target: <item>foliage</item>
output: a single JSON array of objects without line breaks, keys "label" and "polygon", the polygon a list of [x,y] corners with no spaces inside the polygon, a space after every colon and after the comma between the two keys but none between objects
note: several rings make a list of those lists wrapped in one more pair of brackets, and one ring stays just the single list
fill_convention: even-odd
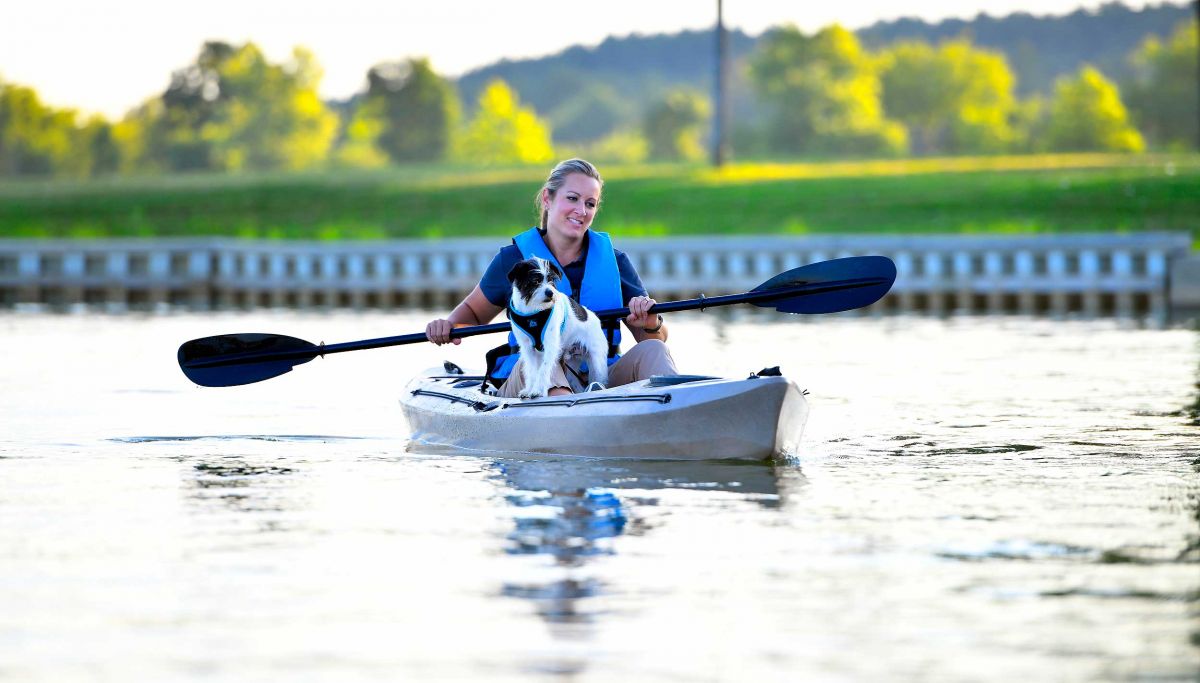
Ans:
[{"label": "foliage", "polygon": [[382,64],[371,68],[368,73],[368,90],[353,118],[359,125],[377,129],[374,133],[375,144],[394,162],[429,161],[444,159],[449,149],[451,134],[458,121],[460,107],[456,92],[448,82],[433,71],[428,59],[410,59],[405,62]]},{"label": "foliage", "polygon": [[1200,137],[1200,118],[1197,114],[1197,104],[1200,100],[1197,90],[1199,78],[1197,56],[1200,52],[1198,24],[1193,19],[1181,23],[1166,42],[1150,36],[1131,57],[1136,71],[1126,89],[1129,94],[1130,106],[1142,132],[1156,145],[1191,148]]},{"label": "foliage", "polygon": [[631,130],[617,130],[605,137],[590,144],[573,147],[565,146],[558,152],[561,157],[576,157],[585,158],[597,163],[628,164],[639,164],[646,161],[649,156],[649,145],[646,139],[640,132]]},{"label": "foliage", "polygon": [[[315,91],[321,73],[312,55],[301,49],[281,64],[271,64],[253,44],[206,43],[193,63],[173,73],[169,87],[115,123],[44,105],[33,88],[0,82],[0,176],[90,177],[112,173],[141,174],[188,170],[282,170],[320,167],[373,168],[446,159],[499,164],[549,161],[551,127],[557,142],[594,158],[636,163],[650,156],[667,159],[698,159],[705,129],[685,123],[699,117],[712,84],[714,48],[711,31],[689,31],[673,35],[614,37],[593,48],[575,47],[544,59],[500,62],[457,80],[458,90],[490,102],[467,124],[460,123],[455,88],[421,59],[378,65],[368,72],[368,89],[342,103],[322,104]],[[910,19],[878,24],[855,35],[835,26],[806,37],[793,27],[772,31],[757,39],[730,31],[732,119],[728,126],[739,158],[898,154],[910,144],[918,155],[1048,150],[1059,143],[1069,148],[1138,149],[1112,87],[1073,73],[1074,95],[1058,94],[1053,102],[1037,93],[1054,77],[1089,57],[1107,77],[1119,78],[1134,121],[1151,144],[1160,149],[1190,148],[1200,137],[1197,118],[1197,27],[1187,6],[1159,5],[1136,11],[1114,3],[1057,18],[1021,14],[928,24]],[[662,93],[681,89],[693,92],[689,104],[664,102]],[[507,88],[498,96],[483,89],[501,75]],[[1091,117],[1075,130],[1069,116]],[[862,46],[892,46],[873,55]],[[1035,94],[1017,102],[1014,90]]]},{"label": "foliage", "polygon": [[72,131],[72,146],[61,167],[66,175],[77,177],[108,175],[116,171],[120,165],[120,151],[114,138],[114,126],[98,115],[93,115]]},{"label": "foliage", "polygon": [[1050,109],[1046,142],[1050,149],[1058,151],[1105,151],[1138,152],[1144,150],[1144,142],[1141,136],[1129,123],[1127,113],[1115,86],[1096,70],[1085,66],[1075,79],[1063,78],[1058,83]]},{"label": "foliage", "polygon": [[[1149,35],[1168,36],[1176,24],[1193,16],[1194,4],[1176,0],[1134,9],[1114,2],[1060,16],[1016,13],[1001,17],[982,14],[968,20],[950,19],[934,23],[910,19],[881,22],[855,32],[867,50],[880,51],[897,42],[920,42],[938,45],[955,39],[969,39],[977,48],[1003,54],[1014,76],[1018,96],[1050,96],[1057,77],[1076,73],[1087,62],[1118,82],[1126,82],[1130,72],[1127,55]],[[607,39],[596,47],[573,47],[546,57],[522,60],[505,60],[465,74],[456,82],[464,101],[473,101],[486,83],[497,76],[510,84],[527,104],[546,114],[554,125],[557,141],[581,142],[601,137],[610,132],[599,125],[588,139],[568,128],[557,110],[582,92],[602,86],[618,92],[632,111],[617,126],[635,125],[664,90],[682,86],[710,93],[714,68],[714,41],[710,30],[654,35],[634,35]],[[734,134],[744,142],[734,145],[739,155],[749,148],[753,154],[773,147],[748,128],[756,126],[763,103],[756,102],[738,67],[770,33],[756,38],[736,30],[729,31]]]},{"label": "foliage", "polygon": [[36,92],[32,88],[0,82],[0,175],[50,175],[63,163],[71,148],[74,113],[54,110],[42,103]]},{"label": "foliage", "polygon": [[[464,74],[456,83],[464,101],[473,101],[488,83],[499,77],[520,93],[522,101],[546,115],[553,126],[556,142],[579,144],[593,142],[619,129],[639,128],[649,107],[660,100],[663,92],[682,87],[707,93],[712,91],[715,65],[714,38],[711,30],[690,30],[667,35],[633,35],[607,38],[595,47],[573,46],[547,57],[519,60],[505,60]],[[728,30],[729,57],[736,64],[753,51],[756,39],[739,30]],[[733,88],[735,108],[753,108],[750,93]]]},{"label": "foliage", "polygon": [[1009,123],[1016,107],[1013,76],[1002,54],[975,49],[967,40],[956,40],[934,47],[926,43],[908,42],[897,44],[882,54],[883,103],[886,114],[907,125],[914,152],[920,154],[963,153],[991,153],[1011,149],[1017,136]]},{"label": "foliage", "polygon": [[113,137],[113,127],[99,116],[93,116],[80,123],[76,111],[55,109],[44,104],[33,88],[0,82],[0,176],[16,176],[20,175],[86,177],[112,172],[119,164],[119,151]]},{"label": "foliage", "polygon": [[389,156],[382,151],[378,142],[387,124],[382,111],[384,103],[381,98],[370,101],[361,101],[354,109],[334,153],[334,165],[343,168],[381,168],[389,163]]},{"label": "foliage", "polygon": [[1036,95],[1016,103],[1011,116],[1011,125],[1016,137],[1012,151],[1029,153],[1043,151],[1045,146],[1042,142],[1046,139],[1046,132],[1048,121],[1047,113],[1049,106],[1046,98]]},{"label": "foliage", "polygon": [[270,64],[253,42],[236,47],[221,42],[206,42],[194,64],[175,72],[159,106],[144,106],[133,117],[147,128],[143,150],[148,162],[173,170],[202,169],[239,170],[300,169],[312,167],[325,159],[336,133],[337,119],[316,94],[321,72],[311,53],[301,48],[294,49],[291,60],[281,65]]},{"label": "foliage", "polygon": [[654,159],[677,161],[697,161],[705,157],[703,126],[710,115],[708,102],[699,93],[684,89],[678,89],[669,93],[647,112],[643,125],[644,136],[649,146],[649,156]]},{"label": "foliage", "polygon": [[774,108],[770,134],[777,150],[794,153],[894,154],[904,151],[907,141],[902,126],[884,118],[880,100],[880,83],[874,61],[863,50],[852,33],[836,25],[807,36],[793,26],[775,30],[764,37],[751,63],[751,77],[760,96]]},{"label": "foliage", "polygon": [[971,19],[948,19],[932,24],[913,18],[882,22],[859,30],[856,34],[868,48],[878,50],[899,42],[919,42],[938,44],[951,40],[967,38],[978,47],[1003,54],[1015,73],[1019,95],[1051,94],[1057,78],[1076,73],[1087,63],[1121,83],[1130,76],[1127,55],[1149,35],[1167,36],[1178,23],[1194,15],[1194,2],[1177,1],[1146,5],[1138,9],[1110,1],[1096,8],[1081,8],[1068,14],[1039,16],[1018,12],[999,17],[981,13]]},{"label": "foliage", "polygon": [[452,158],[467,163],[488,165],[522,163],[544,163],[554,158],[549,126],[531,109],[522,106],[513,90],[501,80],[494,80],[480,95],[476,114],[461,130],[454,139]]}]

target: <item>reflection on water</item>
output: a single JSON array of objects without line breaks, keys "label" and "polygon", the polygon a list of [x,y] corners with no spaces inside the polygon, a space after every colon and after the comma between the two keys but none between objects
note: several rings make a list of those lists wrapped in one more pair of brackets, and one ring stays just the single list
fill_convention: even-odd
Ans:
[{"label": "reflection on water", "polygon": [[312,442],[322,443],[355,440],[363,437],[319,435],[263,435],[253,434],[231,435],[219,435],[171,436],[136,436],[111,438],[112,442],[133,444],[144,443],[175,442],[187,442],[205,440],[224,442],[247,441],[285,442],[295,442],[299,443]]},{"label": "reflection on water", "polygon": [[518,508],[514,530],[507,536],[510,543],[507,552],[514,554],[543,554],[553,559],[554,566],[564,570],[561,577],[548,582],[506,582],[501,591],[505,595],[534,601],[539,615],[549,623],[578,625],[591,621],[594,616],[581,606],[580,600],[598,595],[602,587],[594,577],[577,578],[575,574],[593,554],[613,552],[611,544],[602,548],[601,543],[621,534],[626,522],[626,517],[619,499],[607,490],[593,488],[582,491],[562,492],[522,492],[508,495],[508,502]]},{"label": "reflection on water", "polygon": [[[189,498],[203,504],[218,502],[231,510],[250,513],[261,512],[285,512],[294,502],[294,493],[285,489],[294,482],[289,479],[297,471],[290,467],[275,465],[257,465],[248,463],[237,458],[224,458],[215,462],[201,462],[193,465],[193,475],[187,483],[197,490]],[[272,531],[281,529],[278,520],[265,520],[260,526],[261,530]]]},{"label": "reflection on water", "polygon": [[768,509],[779,506],[779,493],[774,463],[737,461],[618,461],[584,458],[542,458],[527,460],[513,458],[496,460],[492,467],[508,491],[504,498],[514,509],[514,528],[507,536],[507,554],[519,556],[545,556],[549,561],[541,578],[504,582],[501,592],[504,596],[532,601],[538,614],[558,637],[580,639],[603,613],[588,600],[607,594],[633,590],[605,581],[599,574],[588,574],[589,566],[597,557],[616,555],[621,534],[644,535],[652,532],[640,510],[660,505],[654,491],[669,490],[736,493]]}]

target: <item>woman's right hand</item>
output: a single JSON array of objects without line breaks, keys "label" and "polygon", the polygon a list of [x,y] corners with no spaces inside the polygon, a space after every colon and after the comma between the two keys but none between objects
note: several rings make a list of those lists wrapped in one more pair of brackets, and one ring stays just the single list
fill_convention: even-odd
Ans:
[{"label": "woman's right hand", "polygon": [[426,330],[426,335],[429,340],[437,345],[442,345],[449,342],[457,345],[461,343],[461,338],[457,338],[451,339],[450,334],[454,328],[454,324],[445,319],[437,319],[428,323]]}]

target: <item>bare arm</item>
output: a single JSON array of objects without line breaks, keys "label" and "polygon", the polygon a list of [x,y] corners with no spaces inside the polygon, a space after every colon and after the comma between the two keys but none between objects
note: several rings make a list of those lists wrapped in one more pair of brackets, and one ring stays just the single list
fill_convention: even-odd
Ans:
[{"label": "bare arm", "polygon": [[449,335],[452,330],[457,327],[486,324],[495,318],[504,309],[491,303],[482,292],[477,284],[463,301],[445,318],[432,321],[427,325],[426,334],[430,341],[439,345],[449,342],[456,344],[462,343],[460,338],[451,339]]},{"label": "bare arm", "polygon": [[633,297],[629,302],[630,315],[624,319],[625,324],[637,343],[649,339],[657,339],[665,342],[668,337],[668,332],[664,321],[657,330],[652,332],[646,329],[658,326],[662,320],[657,313],[647,313],[648,309],[658,302],[649,297]]}]

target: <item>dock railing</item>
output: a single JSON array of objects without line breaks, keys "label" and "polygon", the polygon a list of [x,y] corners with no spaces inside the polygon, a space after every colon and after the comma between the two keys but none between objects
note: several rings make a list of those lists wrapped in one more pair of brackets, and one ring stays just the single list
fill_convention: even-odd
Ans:
[{"label": "dock railing", "polygon": [[[989,236],[896,236],[892,235],[688,237],[620,240],[618,246],[630,255],[652,295],[664,299],[746,291],[784,270],[813,262],[850,255],[880,254],[894,259],[899,273],[893,292],[871,310],[1121,314],[1163,313],[1170,304],[1170,274],[1174,264],[1189,259],[1191,239],[1183,233],[1140,233]],[[113,310],[177,307],[198,310],[265,307],[442,308],[457,302],[475,285],[502,242],[493,238],[344,242],[249,241],[232,239],[180,239],[71,241],[0,240],[0,306],[32,304],[55,307],[81,304]]]}]

